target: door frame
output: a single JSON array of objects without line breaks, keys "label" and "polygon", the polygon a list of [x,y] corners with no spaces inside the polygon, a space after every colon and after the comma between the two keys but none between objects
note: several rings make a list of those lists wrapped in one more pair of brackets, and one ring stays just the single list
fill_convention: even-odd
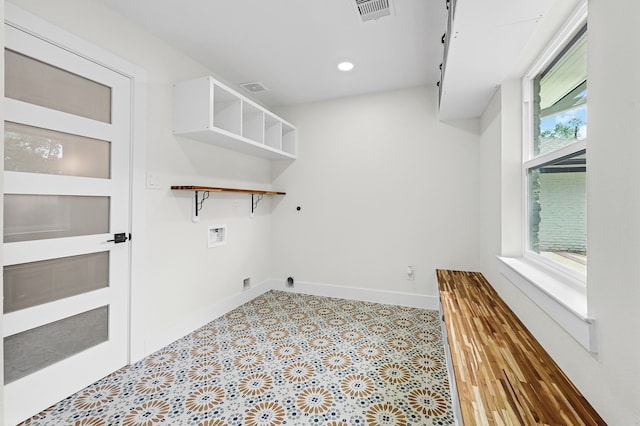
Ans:
[{"label": "door frame", "polygon": [[[4,2],[5,11],[4,22],[23,31],[129,78],[131,85],[131,123],[130,200],[130,218],[131,228],[130,257],[128,339],[128,362],[131,364],[145,357],[144,338],[144,290],[145,196],[146,169],[145,158],[146,151],[147,101],[147,72],[138,66],[123,59],[106,50],[84,40],[8,2]],[[2,67],[2,76],[4,82],[4,67]],[[4,112],[2,112],[2,124],[4,121]],[[4,48],[4,38],[2,43]]]}]

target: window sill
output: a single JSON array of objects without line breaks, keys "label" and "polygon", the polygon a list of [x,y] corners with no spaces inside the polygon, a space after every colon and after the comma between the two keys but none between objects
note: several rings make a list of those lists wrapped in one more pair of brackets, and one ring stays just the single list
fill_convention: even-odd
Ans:
[{"label": "window sill", "polygon": [[587,294],[585,285],[568,276],[553,272],[533,261],[525,258],[518,258],[498,257],[500,264],[500,272],[534,302],[579,343],[590,352],[597,352],[595,329],[595,321],[587,316]]}]

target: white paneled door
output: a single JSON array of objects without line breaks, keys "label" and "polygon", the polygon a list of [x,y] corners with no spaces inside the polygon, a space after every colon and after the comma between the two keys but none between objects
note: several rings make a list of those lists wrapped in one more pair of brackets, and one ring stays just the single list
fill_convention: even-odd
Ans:
[{"label": "white paneled door", "polygon": [[130,196],[131,94],[130,79],[99,64],[9,25],[5,25],[5,48],[4,257],[3,343],[4,347],[5,424],[15,424],[128,363],[128,339],[130,256]]}]

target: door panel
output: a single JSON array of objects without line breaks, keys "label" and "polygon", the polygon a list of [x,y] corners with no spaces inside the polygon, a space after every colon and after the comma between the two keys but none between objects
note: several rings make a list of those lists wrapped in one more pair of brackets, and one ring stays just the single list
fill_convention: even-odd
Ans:
[{"label": "door panel", "polygon": [[110,175],[110,143],[106,141],[14,123],[5,122],[5,154],[4,159],[5,171],[9,171],[99,178],[108,179]]},{"label": "door panel", "polygon": [[12,335],[5,339],[4,345],[5,367],[5,384],[11,383],[21,378],[37,372],[58,362],[104,342],[108,341],[108,305],[97,308]]},{"label": "door panel", "polygon": [[99,289],[107,287],[109,282],[109,251],[46,260],[5,266],[3,273],[4,301],[3,305],[4,313],[9,313]]},{"label": "door panel", "polygon": [[[111,124],[111,87],[96,82],[47,63],[8,49],[5,53],[6,64],[5,69],[5,97],[10,98],[83,117],[105,122]],[[48,79],[43,79],[42,75],[47,75]]]},{"label": "door panel", "polygon": [[113,233],[130,232],[130,183],[131,83],[129,79],[92,61],[5,24],[5,140],[4,263],[3,335],[5,376],[5,421],[10,424],[23,420],[126,364],[128,360],[128,302],[130,267],[129,243],[112,243]]},{"label": "door panel", "polygon": [[8,243],[57,238],[81,236],[85,235],[109,233],[109,197],[58,195],[20,194],[7,194],[4,198],[4,242]]}]

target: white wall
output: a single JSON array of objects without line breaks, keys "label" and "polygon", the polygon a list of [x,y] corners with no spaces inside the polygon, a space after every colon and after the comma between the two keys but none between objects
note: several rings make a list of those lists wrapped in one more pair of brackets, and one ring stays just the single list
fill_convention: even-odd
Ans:
[{"label": "white wall", "polygon": [[[481,118],[481,133],[479,159],[479,217],[481,226],[479,226],[480,234],[480,261],[482,266],[494,263],[496,254],[501,253],[501,213],[499,209],[501,196],[501,124],[501,91],[499,88],[492,98]],[[487,275],[487,279],[492,278]]]},{"label": "white wall", "polygon": [[611,424],[640,424],[640,340],[637,335],[640,322],[640,234],[640,169],[637,164],[640,156],[640,28],[637,21],[640,14],[640,2],[633,0],[610,2],[590,0],[588,63],[589,107],[588,115],[589,133],[587,149],[588,243],[589,248],[588,283],[589,313],[597,319],[599,352],[595,361],[598,374],[592,376],[590,386],[603,388],[599,393]]},{"label": "white wall", "polygon": [[[175,81],[215,74],[190,58],[143,31],[96,0],[20,0],[16,4],[56,25],[145,69],[148,73],[148,116],[146,150],[148,171],[155,174],[162,186],[161,190],[146,189],[145,294],[145,334],[151,343],[147,352],[171,336],[166,330],[193,323],[193,319],[217,301],[241,291],[243,278],[250,277],[253,284],[269,279],[270,249],[270,200],[266,199],[261,202],[254,219],[249,219],[250,197],[243,194],[213,194],[204,204],[200,224],[191,223],[192,192],[170,191],[170,185],[192,185],[227,186],[243,188],[269,188],[271,181],[271,165],[269,161],[243,155],[172,135],[171,120],[172,115],[171,88]],[[206,240],[207,224],[228,224],[228,243],[223,247],[208,249]]]},{"label": "white wall", "polygon": [[[591,0],[589,4],[589,53],[588,58],[589,98],[588,181],[587,186],[588,208],[588,277],[589,315],[596,319],[599,354],[590,354],[499,273],[495,254],[518,255],[522,248],[521,216],[520,135],[521,103],[519,78],[559,27],[577,2],[559,2],[544,20],[513,74],[505,80],[499,93],[482,117],[480,183],[483,238],[481,257],[483,272],[505,300],[607,422],[612,425],[640,425],[640,361],[640,341],[637,337],[637,327],[640,322],[640,311],[636,308],[640,302],[640,220],[640,192],[635,184],[640,180],[638,167],[640,130],[640,30],[636,22],[640,12],[640,4],[635,0],[627,0],[613,3],[600,0]],[[501,176],[499,194],[496,200],[496,163],[498,157]],[[500,225],[496,224],[494,216],[501,216]],[[496,131],[498,121],[502,122],[500,132]],[[495,107],[501,110],[497,118]]]},{"label": "white wall", "polygon": [[[274,246],[274,279],[292,276],[301,281],[423,294],[436,295],[435,268],[474,269],[478,266],[478,119],[453,125],[437,121],[437,94],[435,88],[421,87],[296,106],[280,110],[281,115],[297,125],[299,132],[299,157],[293,165],[281,172],[274,166],[274,187],[286,189],[288,195],[275,206],[272,218]],[[406,281],[405,274],[408,264],[415,268],[415,281]]]}]

